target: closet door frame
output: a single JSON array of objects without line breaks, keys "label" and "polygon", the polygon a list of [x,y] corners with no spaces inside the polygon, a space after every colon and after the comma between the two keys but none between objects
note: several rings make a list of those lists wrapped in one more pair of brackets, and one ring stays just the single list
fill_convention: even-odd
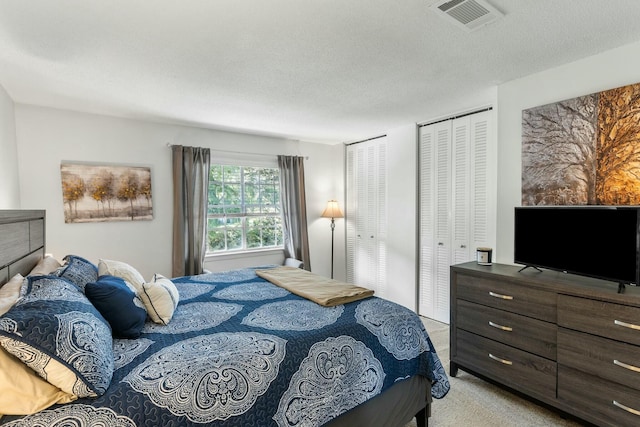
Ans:
[{"label": "closet door frame", "polygon": [[[450,322],[450,299],[449,270],[450,265],[474,260],[477,246],[495,247],[495,194],[496,190],[495,169],[495,141],[492,137],[492,114],[490,110],[469,114],[421,127],[419,131],[418,153],[419,163],[419,199],[417,216],[419,220],[418,257],[418,314],[446,323]],[[446,134],[448,128],[448,138],[438,139],[438,133]],[[449,152],[443,146],[448,142]]]},{"label": "closet door frame", "polygon": [[387,234],[387,196],[386,139],[383,137],[373,140],[351,145],[346,147],[346,230],[347,282],[354,283],[374,290],[377,295],[384,297],[387,291],[386,280],[387,250],[386,246]]},{"label": "closet door frame", "polygon": [[[419,275],[419,284],[427,282],[433,286],[419,286],[420,299],[418,303],[418,311],[421,315],[443,321],[443,316],[448,315],[448,271],[450,263],[450,225],[451,187],[450,167],[451,157],[451,124],[447,122],[442,122],[420,129],[420,145],[419,156],[421,160],[419,184],[421,197],[419,205],[420,230]],[[423,164],[429,158],[429,165]]]}]

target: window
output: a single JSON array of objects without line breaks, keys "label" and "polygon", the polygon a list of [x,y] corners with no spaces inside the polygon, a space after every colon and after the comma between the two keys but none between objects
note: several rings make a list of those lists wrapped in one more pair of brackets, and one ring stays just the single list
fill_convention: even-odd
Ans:
[{"label": "window", "polygon": [[282,247],[283,243],[282,223],[280,213],[280,193],[279,168],[211,164],[210,168],[208,196],[207,253],[218,253],[244,251],[266,248]]}]

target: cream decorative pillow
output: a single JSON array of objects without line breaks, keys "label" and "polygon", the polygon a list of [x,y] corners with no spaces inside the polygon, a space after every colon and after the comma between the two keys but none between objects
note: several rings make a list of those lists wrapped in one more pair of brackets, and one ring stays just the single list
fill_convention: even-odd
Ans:
[{"label": "cream decorative pillow", "polygon": [[47,275],[51,274],[57,270],[62,266],[60,262],[51,256],[46,256],[40,260],[34,268],[30,271],[29,276],[42,275]]},{"label": "cream decorative pillow", "polygon": [[0,288],[0,316],[4,315],[16,302],[18,299],[20,294],[20,290],[24,280],[24,276],[17,274],[6,283]]},{"label": "cream decorative pillow", "polygon": [[174,313],[179,301],[179,293],[172,281],[159,274],[155,274],[152,282],[143,284],[143,291],[140,295],[142,300],[145,305],[148,314],[152,321],[159,324],[167,325],[170,321]]},{"label": "cream decorative pillow", "polygon": [[141,273],[140,273],[133,267],[125,262],[110,260],[100,259],[98,267],[98,276],[109,275],[119,277],[123,279],[133,287],[138,295],[142,293],[145,280]]},{"label": "cream decorative pillow", "polygon": [[57,403],[68,403],[76,400],[77,396],[64,392],[40,377],[33,370],[0,347],[0,415],[26,415],[35,413]]}]

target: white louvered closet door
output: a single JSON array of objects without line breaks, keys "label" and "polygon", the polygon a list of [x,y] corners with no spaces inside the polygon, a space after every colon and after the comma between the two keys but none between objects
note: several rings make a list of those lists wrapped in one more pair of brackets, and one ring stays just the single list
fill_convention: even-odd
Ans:
[{"label": "white louvered closet door", "polygon": [[496,234],[495,226],[496,222],[496,203],[497,191],[496,184],[493,178],[496,170],[495,158],[493,148],[490,129],[491,117],[489,111],[469,116],[470,122],[470,150],[472,162],[471,166],[470,225],[471,250],[468,261],[475,259],[475,248],[480,247],[490,247],[495,248]]},{"label": "white louvered closet door", "polygon": [[452,260],[454,264],[475,260],[477,247],[487,246],[492,247],[494,230],[492,208],[493,196],[490,179],[489,112],[482,112],[456,119],[452,121],[454,154],[452,170],[453,190],[452,220],[453,252]]},{"label": "white louvered closet door", "polygon": [[446,122],[436,124],[421,128],[420,133],[420,245],[421,249],[420,258],[420,283],[419,314],[448,323],[449,301],[449,295],[448,272],[450,263],[450,236],[449,221],[451,185],[450,175],[451,141],[451,124]]},{"label": "white louvered closet door", "polygon": [[453,183],[452,206],[452,264],[460,263],[469,261],[471,252],[470,247],[470,207],[471,203],[470,198],[471,157],[470,146],[470,116],[465,116],[451,121],[453,136],[453,150],[454,154],[452,164],[452,179]]},{"label": "white louvered closet door", "polygon": [[387,189],[386,146],[385,137],[348,146],[346,150],[346,183],[347,191],[346,214],[347,249],[347,281],[372,289],[379,296],[385,296],[387,291],[386,271],[387,259],[386,245],[387,237],[387,206],[386,193]]},{"label": "white louvered closet door", "polygon": [[450,319],[450,298],[449,265],[475,260],[476,248],[480,246],[495,247],[495,185],[491,179],[493,168],[490,132],[490,112],[486,111],[422,127],[420,133],[420,250],[419,314],[447,323]]}]

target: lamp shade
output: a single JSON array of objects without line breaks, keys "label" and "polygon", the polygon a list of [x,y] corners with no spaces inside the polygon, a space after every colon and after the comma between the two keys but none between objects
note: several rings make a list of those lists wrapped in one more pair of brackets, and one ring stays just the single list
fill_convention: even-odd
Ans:
[{"label": "lamp shade", "polygon": [[339,203],[335,200],[329,200],[327,206],[323,212],[321,216],[327,218],[342,218],[345,216],[344,215],[338,204]]}]

